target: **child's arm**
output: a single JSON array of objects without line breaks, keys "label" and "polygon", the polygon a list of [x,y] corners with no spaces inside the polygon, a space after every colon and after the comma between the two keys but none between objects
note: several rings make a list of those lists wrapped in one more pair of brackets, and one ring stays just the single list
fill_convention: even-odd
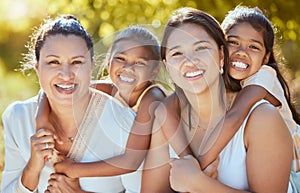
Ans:
[{"label": "child's arm", "polygon": [[40,95],[39,103],[37,112],[36,117],[36,130],[40,129],[41,128],[49,126],[49,123],[51,126],[51,128],[49,128],[50,130],[52,127],[52,125],[49,122],[48,116],[50,112],[50,109],[47,97],[45,93],[43,91]]},{"label": "child's arm", "polygon": [[[36,121],[36,131],[42,128],[46,128],[51,130],[51,131],[55,132],[55,128],[54,127],[49,121],[48,116],[49,118],[50,108],[49,103],[46,95],[43,91],[40,95],[38,109],[37,108]],[[57,143],[62,144],[63,144],[63,142],[55,133],[54,135],[54,139],[55,139]]]},{"label": "child's arm", "polygon": [[59,162],[54,165],[56,172],[66,173],[70,177],[76,178],[79,177],[83,177],[110,176],[119,175],[136,171],[141,164],[144,159],[149,147],[153,122],[154,118],[154,113],[155,109],[160,101],[165,97],[161,90],[157,88],[151,88],[145,95],[141,101],[140,105],[127,142],[126,147],[125,153],[102,161],[86,163],[78,163],[70,162],[66,163],[62,162]]},{"label": "child's arm", "polygon": [[269,94],[263,87],[255,85],[249,85],[244,88],[238,93],[230,110],[226,113],[222,128],[218,138],[215,143],[207,153],[202,156],[198,158],[202,164],[203,168],[207,167],[211,162],[217,158],[219,154],[231,139],[238,130],[242,124],[250,110],[253,105],[257,102],[265,98]]},{"label": "child's arm", "polygon": [[116,88],[112,83],[106,82],[96,81],[91,83],[91,87],[106,93],[112,96],[113,96],[113,92],[115,92]]}]

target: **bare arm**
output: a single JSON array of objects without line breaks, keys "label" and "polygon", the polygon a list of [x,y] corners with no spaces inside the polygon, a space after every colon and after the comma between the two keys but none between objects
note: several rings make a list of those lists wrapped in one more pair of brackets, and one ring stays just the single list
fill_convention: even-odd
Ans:
[{"label": "bare arm", "polygon": [[92,82],[91,87],[106,93],[112,96],[113,96],[114,91],[115,93],[116,88],[112,83],[102,82],[98,81],[93,83]]},{"label": "bare arm", "polygon": [[150,148],[146,157],[142,177],[142,182],[141,193],[151,193],[155,192],[158,193],[169,193],[174,192],[170,186],[169,177],[170,167],[169,163],[170,159],[169,150],[169,144],[165,137],[163,132],[161,128],[167,126],[164,121],[168,116],[166,112],[166,109],[163,103],[159,105],[155,112],[155,118],[153,126],[152,134],[151,139]]},{"label": "bare arm", "polygon": [[211,149],[204,155],[199,157],[199,159],[203,168],[207,167],[211,162],[217,158],[219,154],[239,129],[250,110],[253,105],[257,102],[263,99],[267,96],[268,92],[262,87],[254,85],[249,85],[241,90],[237,95],[232,106],[228,112],[226,113],[221,132],[217,140]]},{"label": "bare arm", "polygon": [[[164,121],[164,125],[168,125],[166,126],[161,127],[163,133],[166,139],[179,157],[183,157],[187,155],[194,155],[190,147],[183,128],[181,127],[180,122],[180,114],[176,113],[176,110],[173,108],[166,108],[163,112],[157,113],[157,116],[161,116],[162,114],[163,113],[168,115],[166,119]],[[170,105],[178,106],[179,108],[178,100],[175,96],[176,95],[174,95],[170,97],[175,97],[172,101],[173,102],[169,102],[172,100],[167,100],[166,102],[167,106],[172,106]]]},{"label": "bare arm", "polygon": [[126,146],[126,150],[124,154],[107,159],[102,161],[87,163],[74,163],[68,164],[63,162],[55,164],[56,171],[64,173],[70,177],[76,178],[77,177],[85,177],[106,176],[110,176],[119,175],[136,171],[141,164],[145,157],[149,147],[151,135],[152,126],[154,118],[154,111],[157,106],[159,101],[163,100],[164,94],[160,90],[156,88],[151,88],[145,95],[142,100],[139,108],[128,139]]},{"label": "bare arm", "polygon": [[44,127],[50,129],[54,128],[53,127],[50,123],[48,117],[49,117],[50,109],[50,108],[46,94],[44,92],[40,94],[40,101],[37,112],[36,117],[36,130],[37,130]]}]

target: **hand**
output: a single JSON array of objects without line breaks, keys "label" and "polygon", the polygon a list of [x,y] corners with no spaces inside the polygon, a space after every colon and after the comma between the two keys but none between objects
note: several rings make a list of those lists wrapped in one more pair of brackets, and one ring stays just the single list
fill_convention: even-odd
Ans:
[{"label": "hand", "polygon": [[28,162],[27,167],[30,171],[33,171],[38,173],[41,171],[45,164],[53,154],[54,146],[54,135],[52,131],[48,129],[42,128],[41,128],[30,138],[31,144],[31,156]]},{"label": "hand", "polygon": [[63,142],[61,138],[57,136],[55,132],[55,128],[53,126],[49,121],[50,120],[46,119],[45,120],[40,118],[36,120],[36,128],[37,132],[38,130],[43,128],[49,130],[53,132],[53,136],[55,140],[58,144],[63,144]]},{"label": "hand", "polygon": [[66,175],[67,176],[71,178],[76,178],[79,176],[75,175],[75,170],[73,170],[74,166],[77,163],[72,160],[73,159],[68,158],[65,156],[61,154],[59,154],[57,159],[62,160],[54,164],[54,168],[57,173],[61,173]]},{"label": "hand", "polygon": [[79,182],[79,179],[77,178],[75,179],[69,178],[66,176],[62,174],[53,173],[52,175],[51,173],[48,183],[49,184],[45,193],[81,193],[85,192],[81,189]]},{"label": "hand", "polygon": [[180,159],[176,159],[170,162],[171,167],[170,172],[170,177],[169,175],[170,182],[172,189],[173,189],[180,192],[190,192],[190,187],[195,180],[197,180],[197,176],[202,172],[197,160],[192,156],[191,155],[187,155]]},{"label": "hand", "polygon": [[218,175],[218,165],[220,160],[219,157],[216,159],[206,167],[203,171],[205,174],[214,179],[217,179]]}]

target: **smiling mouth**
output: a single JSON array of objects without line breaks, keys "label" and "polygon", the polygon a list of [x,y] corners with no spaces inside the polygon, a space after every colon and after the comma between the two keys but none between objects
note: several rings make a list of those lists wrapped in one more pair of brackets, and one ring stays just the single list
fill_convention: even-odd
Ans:
[{"label": "smiling mouth", "polygon": [[203,76],[204,72],[204,70],[197,70],[199,71],[188,72],[183,75],[187,78],[193,78],[201,76]]},{"label": "smiling mouth", "polygon": [[250,66],[242,62],[232,62],[232,65],[235,69],[244,70],[248,68]]},{"label": "smiling mouth", "polygon": [[67,84],[69,85],[61,84],[55,84],[56,89],[61,93],[68,94],[72,94],[77,87],[77,84]]},{"label": "smiling mouth", "polygon": [[135,80],[134,79],[129,77],[120,75],[120,80],[126,82],[131,83]]}]

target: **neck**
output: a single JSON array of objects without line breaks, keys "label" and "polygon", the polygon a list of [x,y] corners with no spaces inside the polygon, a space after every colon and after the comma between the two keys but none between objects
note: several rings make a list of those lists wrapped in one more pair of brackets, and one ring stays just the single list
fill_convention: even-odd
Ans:
[{"label": "neck", "polygon": [[77,130],[81,123],[89,103],[91,94],[90,96],[90,93],[89,96],[83,98],[77,102],[71,105],[65,105],[58,104],[54,102],[49,99],[49,102],[51,109],[49,116],[49,118],[52,122],[56,130],[60,130],[67,135],[73,133],[74,135],[74,130],[78,131]]},{"label": "neck", "polygon": [[198,94],[185,92],[187,99],[191,105],[193,111],[198,115],[201,125],[206,125],[203,127],[213,127],[223,118],[224,118],[226,108],[225,107],[225,100],[223,100],[223,97],[225,97],[225,89],[222,84],[218,82],[205,91]]},{"label": "neck", "polygon": [[137,102],[140,96],[144,91],[147,88],[151,85],[151,82],[148,82],[141,86],[138,86],[134,89],[133,90],[128,92],[129,91],[124,91],[120,89],[119,92],[120,98],[121,96],[123,100],[127,103],[129,107],[133,107]]}]

